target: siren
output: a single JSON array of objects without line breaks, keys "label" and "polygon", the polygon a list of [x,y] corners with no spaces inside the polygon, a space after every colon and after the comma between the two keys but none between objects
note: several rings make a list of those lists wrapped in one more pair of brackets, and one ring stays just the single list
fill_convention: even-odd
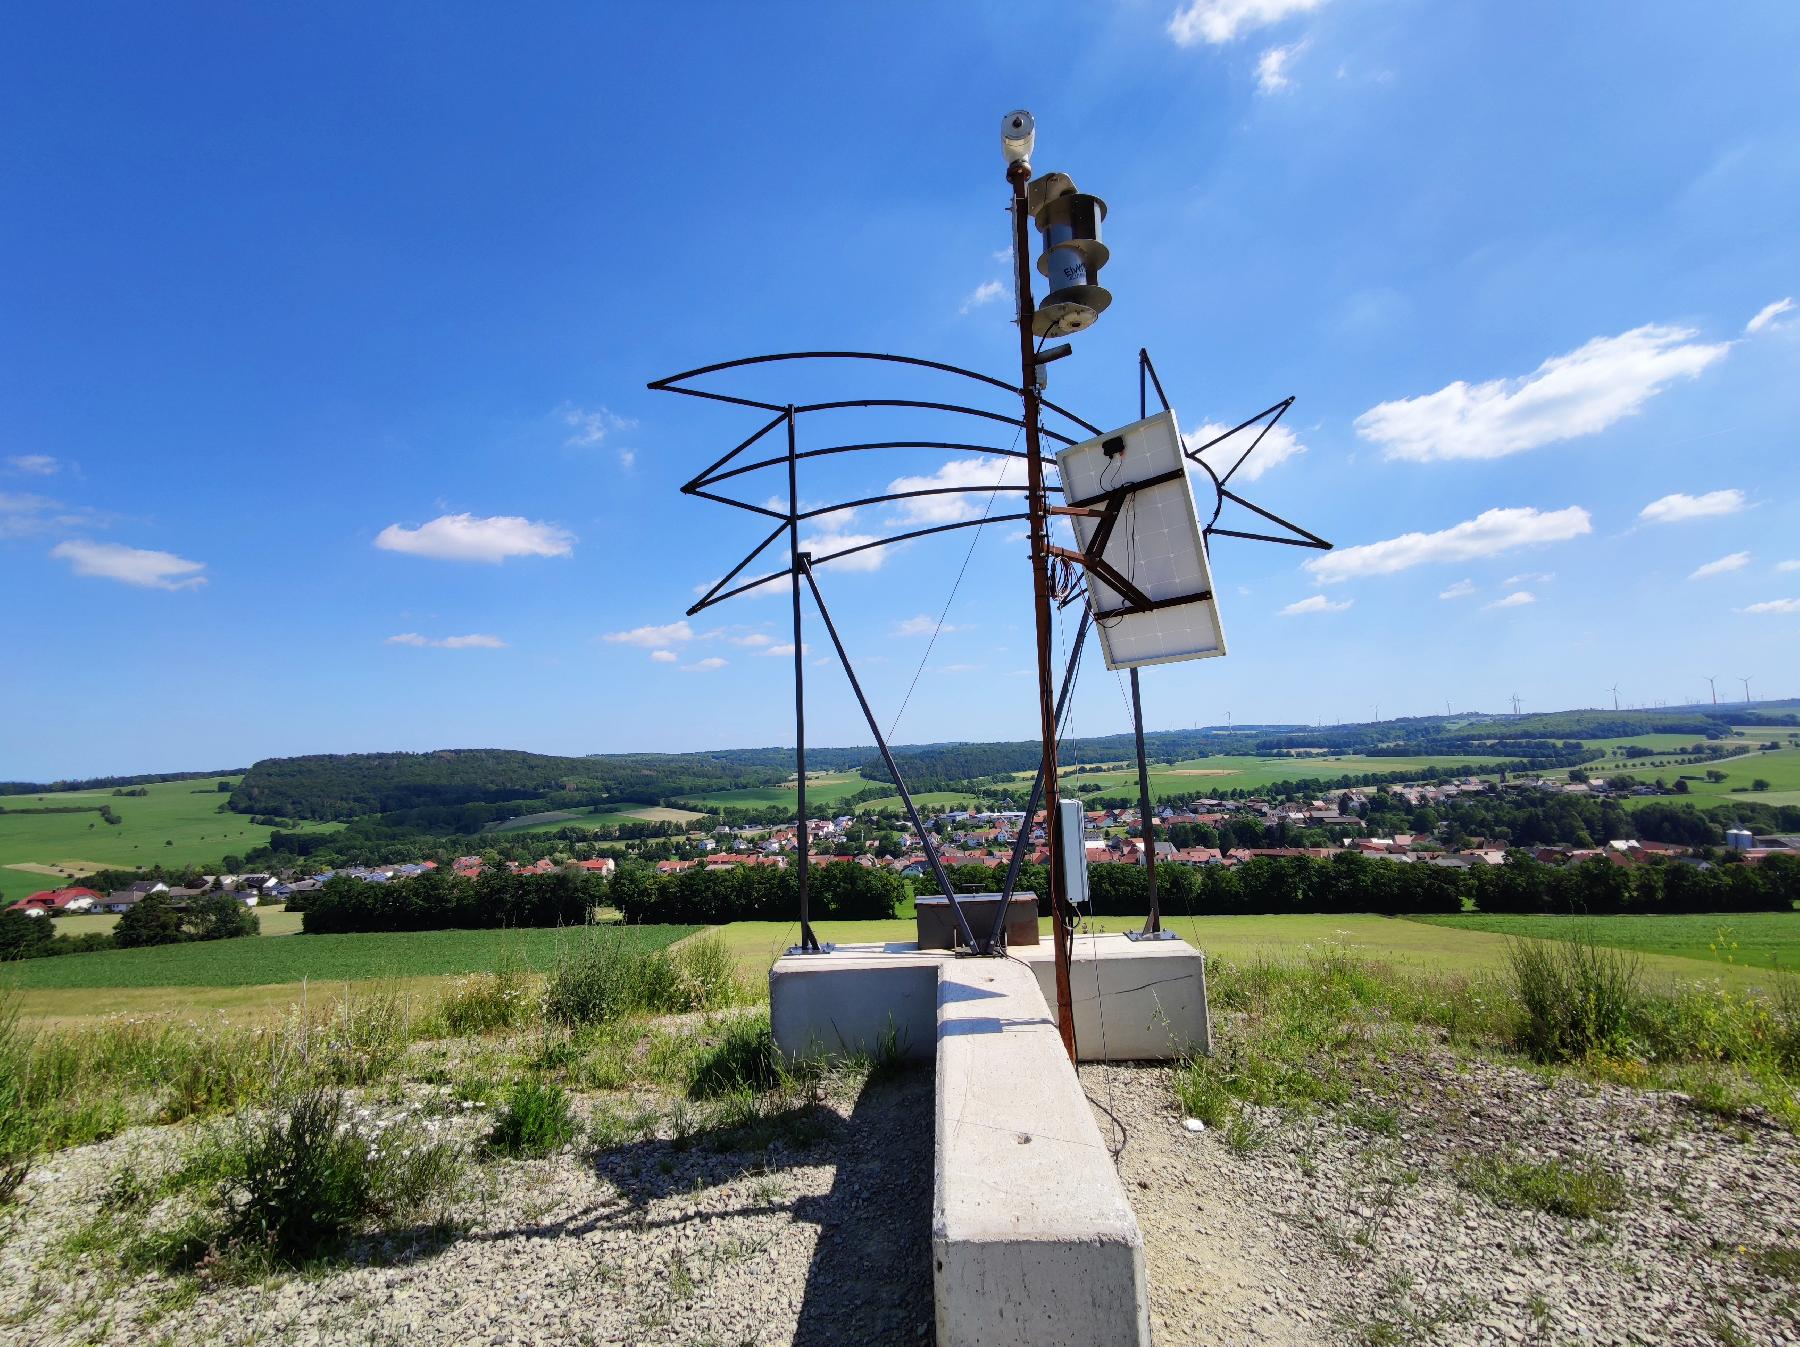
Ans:
[{"label": "siren", "polygon": [[1100,227],[1107,210],[1104,200],[1078,191],[1070,176],[1052,171],[1031,182],[1027,191],[1027,207],[1045,242],[1036,266],[1051,286],[1033,317],[1033,335],[1046,339],[1068,335],[1091,326],[1112,301],[1111,293],[1099,284],[1099,273],[1111,254],[1100,238]]}]

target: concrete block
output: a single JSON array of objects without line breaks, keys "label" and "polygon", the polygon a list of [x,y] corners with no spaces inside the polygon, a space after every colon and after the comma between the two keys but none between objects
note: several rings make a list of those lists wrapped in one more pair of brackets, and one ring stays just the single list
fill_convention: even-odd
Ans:
[{"label": "concrete block", "polygon": [[[1079,1056],[1082,1061],[1167,1060],[1196,1052],[1211,1054],[1211,1043],[1203,953],[1179,939],[1132,941],[1122,934],[1075,935],[1072,940],[1070,982]],[[1034,948],[1016,951],[1016,956],[1032,968],[1048,1006],[1055,1007],[1054,947],[1048,940]]]},{"label": "concrete block", "polygon": [[1140,1230],[1034,975],[1017,961],[967,959],[942,964],[937,991],[938,1039],[933,1247],[938,1347],[1145,1347],[1150,1342],[1143,1243]]},{"label": "concrete block", "polygon": [[950,955],[921,951],[909,944],[840,945],[830,953],[781,956],[770,969],[771,1024],[775,1043],[789,1062],[820,1055],[872,1054],[879,1051],[891,1029],[905,1058],[929,1061],[936,1049],[938,968]]},{"label": "concrete block", "polygon": [[[922,897],[915,900],[917,943],[920,949],[951,949],[962,943],[961,932],[947,899],[940,897]],[[1034,893],[1015,893],[1009,902],[1005,928],[1008,947],[1037,946],[1040,940],[1037,899]],[[998,894],[958,894],[957,901],[978,940],[984,940],[993,927],[996,909],[1000,900]]]}]

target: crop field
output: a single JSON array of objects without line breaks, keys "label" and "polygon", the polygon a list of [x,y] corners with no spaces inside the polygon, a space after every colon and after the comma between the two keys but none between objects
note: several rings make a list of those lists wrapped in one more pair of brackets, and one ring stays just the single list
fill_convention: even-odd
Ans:
[{"label": "crop field", "polygon": [[1714,966],[1729,963],[1749,967],[1800,970],[1800,912],[1667,915],[1616,915],[1597,918],[1509,914],[1415,917],[1412,921],[1448,929],[1536,939],[1565,939],[1590,932],[1598,943],[1648,954],[1672,955]]},{"label": "crop field", "polygon": [[624,822],[663,822],[686,823],[705,816],[697,811],[659,806],[637,806],[623,808],[553,811],[523,816],[486,829],[489,834],[550,832],[567,827],[615,827]]},{"label": "crop field", "polygon": [[[118,921],[118,915],[109,913],[67,915],[54,918],[56,933],[72,938],[91,933],[111,933]],[[255,908],[263,937],[292,935],[301,931],[302,913],[289,911],[279,903]]]},{"label": "crop field", "polygon": [[[795,784],[791,781],[781,786],[722,791],[687,797],[687,803],[711,809],[726,808],[760,809],[796,806],[797,794]],[[875,784],[855,772],[841,773],[809,773],[807,787],[809,805],[828,805]]]},{"label": "crop field", "polygon": [[[506,930],[460,930],[248,938],[111,951],[21,961],[5,968],[0,984],[28,992],[32,990],[175,987],[242,987],[258,985],[440,976],[490,970],[506,964],[540,971],[550,967],[573,933],[556,927]],[[640,948],[660,948],[693,932],[686,926],[600,927],[607,938],[632,942]]]},{"label": "crop field", "polygon": [[[78,876],[99,868],[202,865],[215,865],[227,854],[241,854],[266,843],[273,829],[252,825],[249,816],[217,811],[227,797],[209,779],[148,784],[145,796],[115,796],[110,789],[0,797],[0,809],[108,805],[122,821],[110,826],[95,812],[40,814],[0,813],[0,893],[10,900],[61,881],[63,871]],[[341,824],[297,824],[295,830],[329,831]],[[10,868],[22,864],[51,868],[51,873]]]}]

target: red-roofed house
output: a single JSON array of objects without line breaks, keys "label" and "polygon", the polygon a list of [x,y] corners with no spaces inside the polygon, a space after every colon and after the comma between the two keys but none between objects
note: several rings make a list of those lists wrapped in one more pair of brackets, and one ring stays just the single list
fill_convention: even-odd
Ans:
[{"label": "red-roofed house", "polygon": [[36,892],[11,905],[9,910],[20,911],[29,916],[37,916],[65,912],[74,913],[91,911],[103,901],[101,894],[84,886]]}]

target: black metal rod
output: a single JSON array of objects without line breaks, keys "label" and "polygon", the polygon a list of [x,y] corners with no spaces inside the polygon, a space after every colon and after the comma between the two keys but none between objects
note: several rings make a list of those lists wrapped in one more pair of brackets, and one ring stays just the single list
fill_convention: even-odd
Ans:
[{"label": "black metal rod", "polygon": [[[962,405],[911,399],[850,399],[797,406],[796,411],[802,414],[821,411],[882,407],[930,410],[977,417],[1022,428],[1021,419]],[[1067,435],[1039,427],[1040,434],[1066,445],[1072,445],[1078,442]]]},{"label": "black metal rod", "polygon": [[[797,457],[801,460],[844,453],[872,450],[913,449],[960,451],[1023,459],[1026,454],[1021,450],[957,442],[907,441],[886,441],[828,446],[800,452]],[[703,474],[692,482],[689,486],[707,486],[763,468],[784,464],[787,459],[783,456],[735,466],[728,471],[711,475]]]},{"label": "black metal rod", "polygon": [[784,411],[745,439],[708,467],[684,484],[682,491],[690,493],[697,488],[709,484],[706,480],[709,476],[741,452],[788,418]]},{"label": "black metal rod", "polygon": [[998,483],[974,485],[926,488],[886,493],[880,495],[856,499],[813,509],[802,513],[799,517],[805,520],[874,504],[882,504],[907,499],[938,495],[971,494],[985,492],[992,494],[1007,493],[1023,493],[1028,489],[1024,486]]},{"label": "black metal rod", "polygon": [[1153,383],[1164,411],[1172,410],[1165,392],[1146,348],[1140,348],[1139,358],[1140,370],[1140,419],[1147,417],[1147,408],[1144,387],[1144,377],[1146,372]]},{"label": "black metal rod", "polygon": [[[729,594],[720,596],[719,592],[749,565],[752,561],[772,544],[789,525],[784,521],[705,593],[699,601],[687,610],[685,615],[690,617],[724,598],[742,591],[734,590]],[[767,578],[778,578],[780,572]]]},{"label": "black metal rod", "polygon": [[1157,891],[1154,825],[1148,776],[1138,667],[1130,668],[1130,688],[1139,790],[1140,814],[1140,837],[1144,847],[1149,912],[1143,931],[1147,936],[1161,931],[1159,903]]},{"label": "black metal rod", "polygon": [[798,888],[802,949],[818,952],[819,944],[810,924],[809,891],[809,855],[810,839],[806,790],[804,662],[798,531],[798,500],[795,420],[792,406],[787,409],[789,514],[788,525],[790,553],[795,702]]},{"label": "black metal rod", "polygon": [[980,518],[924,528],[840,550],[826,555],[813,558],[813,564],[818,565],[875,548],[969,527],[977,527],[981,525],[1029,519],[1029,514],[1018,513]]},{"label": "black metal rod", "polygon": [[970,950],[980,952],[965,914],[957,901],[950,881],[869,704],[814,577],[811,556],[803,552],[797,554],[796,563],[800,573],[804,575],[855,696],[864,714],[886,766],[898,790],[911,823],[919,837],[929,865],[943,895],[947,900],[963,937]]},{"label": "black metal rod", "polygon": [[[994,377],[943,362],[889,353],[846,351],[809,351],[765,354],[712,364],[649,382],[647,387],[654,391],[666,391],[779,410],[779,406],[674,386],[689,379],[726,370],[782,361],[821,359],[855,359],[917,366],[968,378],[1012,394],[1017,391],[1010,385]],[[1063,407],[1041,398],[1042,405],[1095,435],[1101,430]]]},{"label": "black metal rod", "polygon": [[[1002,890],[1001,912],[997,917],[993,939],[998,940],[1003,933],[1006,905],[1012,897],[1031,829],[1031,822],[1041,798],[1043,787],[1043,765],[1040,761],[1026,806],[1024,822],[1014,844]],[[1057,702],[1056,717],[1060,732],[1084,643],[1092,621],[1092,614],[1084,607],[1074,639]]]}]

